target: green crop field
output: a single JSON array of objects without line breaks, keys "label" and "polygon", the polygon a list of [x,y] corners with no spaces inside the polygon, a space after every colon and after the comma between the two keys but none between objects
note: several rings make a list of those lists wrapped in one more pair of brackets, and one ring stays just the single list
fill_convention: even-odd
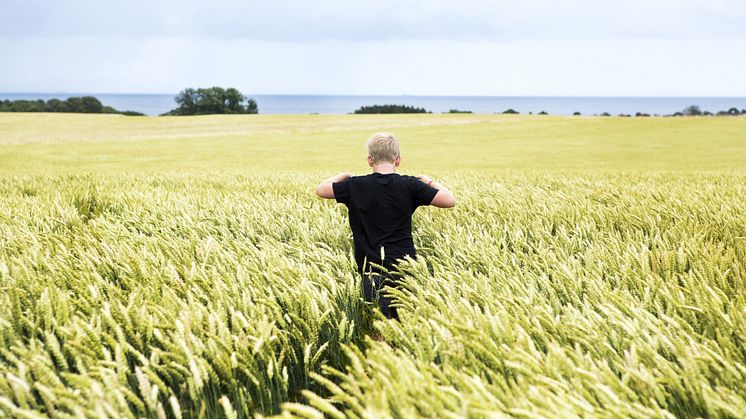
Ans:
[{"label": "green crop field", "polygon": [[[282,415],[288,417],[745,417],[746,407],[746,118],[615,118],[487,115],[126,117],[113,115],[0,114],[0,417],[236,417]],[[414,234],[421,258],[403,263],[404,283],[397,296],[402,322],[389,321],[362,302],[345,207],[312,195],[317,182],[341,170],[366,174],[364,141],[375,131],[393,131],[402,141],[402,174],[428,174],[452,188],[459,201],[454,209],[421,208],[414,214]]]}]

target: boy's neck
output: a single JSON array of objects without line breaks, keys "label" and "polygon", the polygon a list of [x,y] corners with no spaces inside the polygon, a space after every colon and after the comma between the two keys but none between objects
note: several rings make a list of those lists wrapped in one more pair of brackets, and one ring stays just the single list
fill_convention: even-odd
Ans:
[{"label": "boy's neck", "polygon": [[372,167],[374,173],[385,174],[397,173],[396,172],[396,167],[394,163],[383,163],[381,164],[374,164]]}]

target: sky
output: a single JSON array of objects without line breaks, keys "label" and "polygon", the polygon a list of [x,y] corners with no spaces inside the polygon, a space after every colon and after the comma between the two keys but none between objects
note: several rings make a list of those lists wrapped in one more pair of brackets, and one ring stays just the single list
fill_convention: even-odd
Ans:
[{"label": "sky", "polygon": [[496,95],[501,96],[746,96],[746,0],[557,0],[553,1],[459,0],[313,0],[201,0],[0,0],[0,92],[99,93],[174,93],[186,87],[233,86],[247,94]]}]

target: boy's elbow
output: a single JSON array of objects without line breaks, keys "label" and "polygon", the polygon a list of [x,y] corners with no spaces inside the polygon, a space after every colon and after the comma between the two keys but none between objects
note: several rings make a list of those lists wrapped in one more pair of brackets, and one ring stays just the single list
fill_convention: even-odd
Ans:
[{"label": "boy's elbow", "polygon": [[456,204],[456,199],[452,192],[448,191],[440,191],[435,197],[431,203],[431,205],[441,208],[453,208]]},{"label": "boy's elbow", "polygon": [[327,199],[331,199],[334,198],[334,194],[332,184],[330,183],[323,183],[323,182],[317,186],[316,191],[315,191],[317,196],[323,198]]},{"label": "boy's elbow", "polygon": [[455,196],[452,191],[443,191],[448,193],[444,194],[442,205],[443,208],[452,208],[455,206],[457,202]]},{"label": "boy's elbow", "polygon": [[451,192],[451,194],[447,203],[446,209],[447,208],[452,208],[456,206],[457,202],[457,201],[454,195]]}]

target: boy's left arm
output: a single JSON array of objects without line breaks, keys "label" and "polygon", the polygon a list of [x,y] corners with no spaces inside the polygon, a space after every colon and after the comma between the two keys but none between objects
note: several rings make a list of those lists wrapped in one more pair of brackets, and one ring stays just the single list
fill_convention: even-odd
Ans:
[{"label": "boy's left arm", "polygon": [[316,187],[316,194],[320,197],[328,199],[335,199],[332,183],[337,183],[342,182],[350,178],[353,175],[350,173],[341,173],[325,180]]}]

